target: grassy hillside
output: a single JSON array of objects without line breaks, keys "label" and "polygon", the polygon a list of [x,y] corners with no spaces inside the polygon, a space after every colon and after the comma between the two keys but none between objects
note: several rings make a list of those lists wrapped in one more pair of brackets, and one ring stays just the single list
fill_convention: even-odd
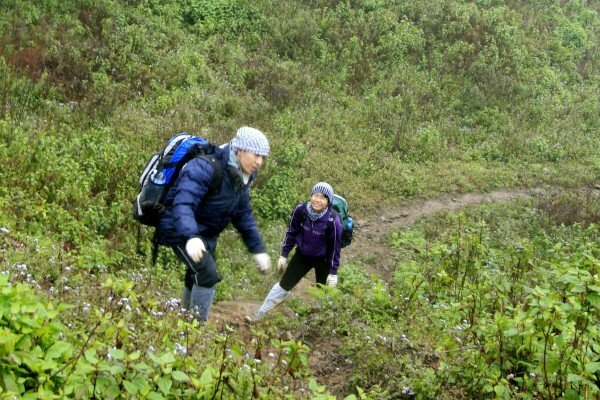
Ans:
[{"label": "grassy hillside", "polygon": [[[294,340],[270,342],[277,325],[258,332],[251,345],[233,331],[196,326],[170,309],[167,299],[179,296],[181,272],[173,256],[162,251],[158,266],[149,267],[147,257],[136,253],[136,226],[129,215],[141,167],[166,138],[179,130],[205,135],[218,144],[229,140],[240,125],[256,126],[267,134],[273,151],[253,189],[253,204],[271,254],[277,255],[288,213],[316,181],[325,180],[350,201],[351,212],[360,219],[376,218],[378,209],[448,193],[484,192],[499,188],[546,187],[577,188],[599,184],[600,173],[600,6],[594,1],[309,1],[181,0],[7,1],[0,2],[0,220],[2,252],[1,304],[13,304],[9,318],[0,311],[0,327],[18,335],[0,345],[0,396],[42,390],[67,397],[88,398],[99,392],[105,397],[171,397],[231,395],[234,387],[251,397],[268,396],[265,386],[277,387],[269,395],[327,398],[326,382],[311,383],[306,344]],[[389,246],[411,245],[418,256],[413,262],[404,249],[391,262],[399,275],[415,273],[415,263],[437,275],[418,278],[419,287],[362,275],[370,260],[356,259],[345,268],[340,291],[313,294],[347,324],[340,339],[346,357],[367,356],[358,332],[386,331],[412,315],[436,313],[420,303],[437,289],[452,308],[452,318],[460,321],[468,301],[480,301],[483,322],[498,314],[509,319],[493,323],[519,326],[516,299],[500,306],[480,292],[467,293],[466,278],[487,282],[495,276],[482,265],[507,265],[517,257],[506,243],[527,241],[531,275],[506,277],[518,287],[518,299],[535,296],[536,284],[551,292],[552,278],[537,275],[537,269],[555,265],[566,288],[586,294],[576,310],[568,310],[564,324],[583,337],[594,334],[581,322],[598,320],[598,272],[596,198],[566,200],[548,208],[515,238],[508,227],[525,217],[499,211],[503,235],[473,254],[474,275],[461,275],[461,259],[440,268],[438,250],[465,237],[458,229],[436,247],[421,244],[438,238],[393,236]],[[446,369],[442,374],[435,362],[396,365],[384,375],[375,362],[344,369],[347,385],[331,388],[337,396],[408,398],[404,384],[422,398],[468,398],[476,392],[499,398],[573,398],[597,395],[597,364],[598,344],[592,339],[583,350],[570,335],[571,345],[552,368],[545,366],[543,381],[524,381],[529,371],[540,376],[538,347],[523,348],[502,339],[483,347],[493,355],[476,352],[444,362],[475,374],[472,380]],[[277,276],[261,279],[252,268],[238,237],[229,230],[222,236],[218,255],[228,283],[219,285],[217,299],[260,299]],[[405,357],[456,351],[433,342],[444,334],[416,324],[414,333],[423,337],[417,349],[400,351]],[[282,353],[274,368],[243,361],[263,343]],[[327,323],[295,304],[294,309],[316,338],[326,338]],[[169,359],[181,336],[198,344],[189,357]],[[401,313],[388,309],[408,292],[420,299]],[[586,212],[570,212],[566,229],[555,228],[551,217],[579,207]],[[345,298],[353,293],[359,302],[380,302],[371,316],[359,312],[363,306]],[[40,363],[13,351],[38,346]],[[478,326],[474,346],[497,334]],[[573,290],[575,270],[588,271],[582,287]],[[130,315],[116,296],[135,303],[140,314]],[[148,253],[150,232],[142,231],[142,250]],[[522,378],[514,394],[509,374]],[[294,329],[294,322],[278,320],[279,327]],[[530,219],[531,208],[513,205]],[[202,360],[202,346],[214,355]],[[445,222],[435,221],[430,230],[440,229]],[[402,359],[393,345],[389,356]],[[182,370],[197,380],[173,373]],[[44,329],[49,320],[61,322]]]},{"label": "grassy hillside", "polygon": [[[264,217],[283,217],[292,203],[314,181],[327,177],[361,209],[373,210],[372,203],[392,203],[399,197],[429,196],[437,192],[469,191],[552,182],[580,181],[598,175],[598,114],[598,10],[584,2],[553,3],[481,2],[345,2],[333,3],[189,1],[151,2],[49,2],[39,5],[4,2],[7,17],[2,23],[3,118],[20,122],[17,129],[10,121],[5,134],[11,137],[42,132],[59,142],[66,125],[77,131],[63,134],[71,137],[89,133],[100,144],[119,144],[128,160],[127,169],[137,171],[148,153],[173,131],[205,132],[217,142],[227,140],[241,124],[256,125],[268,133],[274,145],[272,160],[257,189],[259,199],[285,207],[259,207]],[[318,168],[334,156],[337,168]]]}]

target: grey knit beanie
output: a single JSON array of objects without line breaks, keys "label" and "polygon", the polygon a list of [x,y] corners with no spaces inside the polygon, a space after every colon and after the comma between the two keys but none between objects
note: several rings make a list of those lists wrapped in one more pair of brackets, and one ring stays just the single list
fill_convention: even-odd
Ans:
[{"label": "grey knit beanie", "polygon": [[240,150],[247,151],[262,156],[267,156],[270,149],[268,141],[264,134],[260,131],[254,128],[248,127],[242,127],[237,130],[236,136],[233,140],[232,145],[235,151]]},{"label": "grey knit beanie", "polygon": [[321,193],[327,197],[329,204],[331,204],[333,200],[334,192],[332,186],[325,182],[320,182],[316,184],[312,188],[311,192],[311,196],[316,193]]}]

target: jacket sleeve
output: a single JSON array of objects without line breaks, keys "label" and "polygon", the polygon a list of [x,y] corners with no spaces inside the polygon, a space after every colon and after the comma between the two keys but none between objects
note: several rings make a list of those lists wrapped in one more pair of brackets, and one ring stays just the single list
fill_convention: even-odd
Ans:
[{"label": "jacket sleeve", "polygon": [[334,218],[334,227],[329,234],[327,246],[327,258],[330,262],[330,274],[336,275],[338,270],[339,265],[341,256],[341,249],[342,229],[341,218]]},{"label": "jacket sleeve", "polygon": [[178,235],[187,239],[199,235],[198,225],[195,216],[196,211],[209,190],[214,173],[214,167],[207,161],[198,157],[187,163],[182,169],[176,183],[176,189],[171,210],[173,219],[175,222],[175,230]]},{"label": "jacket sleeve", "polygon": [[303,212],[302,207],[304,207],[304,203],[301,203],[294,209],[291,216],[291,220],[287,231],[282,245],[281,256],[287,258],[296,243],[296,237],[301,233],[302,213]]},{"label": "jacket sleeve", "polygon": [[245,188],[243,193],[231,219],[232,224],[240,234],[249,252],[253,254],[264,253],[266,252],[266,248],[264,244],[256,223],[251,206],[249,195],[249,188]]}]

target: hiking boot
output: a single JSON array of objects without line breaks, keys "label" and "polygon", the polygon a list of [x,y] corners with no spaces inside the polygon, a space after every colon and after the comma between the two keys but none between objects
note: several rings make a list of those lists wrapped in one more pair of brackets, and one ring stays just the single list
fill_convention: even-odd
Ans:
[{"label": "hiking boot", "polygon": [[260,309],[252,314],[245,317],[244,320],[248,323],[252,324],[257,322],[263,318],[269,312],[281,305],[289,294],[289,291],[285,290],[277,283],[271,288],[268,294],[263,303]]},{"label": "hiking boot", "polygon": [[258,322],[263,319],[264,315],[262,315],[257,312],[254,313],[246,316],[245,315],[244,320],[249,324],[253,324]]}]

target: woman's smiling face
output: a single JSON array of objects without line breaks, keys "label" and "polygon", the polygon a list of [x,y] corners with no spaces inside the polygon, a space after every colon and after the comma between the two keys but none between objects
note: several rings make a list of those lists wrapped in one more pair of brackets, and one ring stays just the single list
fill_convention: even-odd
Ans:
[{"label": "woman's smiling face", "polygon": [[310,196],[310,198],[311,206],[315,212],[320,212],[326,208],[328,204],[328,199],[323,193],[317,192]]}]

